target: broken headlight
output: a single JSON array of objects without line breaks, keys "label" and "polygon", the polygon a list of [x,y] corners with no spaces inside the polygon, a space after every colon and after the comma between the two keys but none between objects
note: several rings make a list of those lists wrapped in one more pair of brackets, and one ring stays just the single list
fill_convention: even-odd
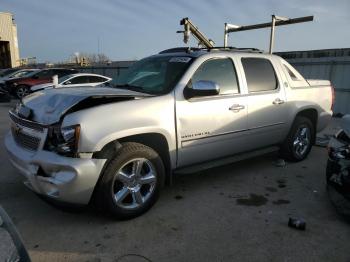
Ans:
[{"label": "broken headlight", "polygon": [[46,149],[50,150],[48,151],[53,151],[59,154],[72,157],[76,156],[78,145],[80,133],[80,125],[73,125],[75,126],[63,127],[59,127],[57,126],[50,128],[46,145]]}]

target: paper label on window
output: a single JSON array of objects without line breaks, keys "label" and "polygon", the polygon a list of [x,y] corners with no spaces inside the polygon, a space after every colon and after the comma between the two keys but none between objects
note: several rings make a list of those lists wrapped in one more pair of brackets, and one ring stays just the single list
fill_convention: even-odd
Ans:
[{"label": "paper label on window", "polygon": [[188,63],[191,59],[190,57],[173,57],[168,61],[171,62],[184,63]]}]

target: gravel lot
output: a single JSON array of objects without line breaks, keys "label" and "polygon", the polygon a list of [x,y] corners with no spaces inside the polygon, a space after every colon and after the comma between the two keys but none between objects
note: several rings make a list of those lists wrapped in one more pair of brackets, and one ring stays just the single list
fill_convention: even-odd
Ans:
[{"label": "gravel lot", "polygon": [[[325,148],[315,146],[306,161],[299,163],[289,163],[284,167],[274,166],[275,155],[264,156],[198,173],[175,177],[173,186],[165,188],[158,203],[145,215],[129,221],[114,221],[102,214],[89,210],[73,212],[64,212],[48,205],[22,185],[22,178],[9,163],[3,144],[3,139],[9,125],[7,114],[10,104],[0,104],[0,137],[2,145],[0,149],[0,203],[7,211],[12,218],[23,238],[33,261],[219,261],[350,261],[350,226],[336,214],[328,199],[325,189],[325,169],[327,157]],[[306,219],[306,231],[293,230],[287,226],[290,215]]]}]

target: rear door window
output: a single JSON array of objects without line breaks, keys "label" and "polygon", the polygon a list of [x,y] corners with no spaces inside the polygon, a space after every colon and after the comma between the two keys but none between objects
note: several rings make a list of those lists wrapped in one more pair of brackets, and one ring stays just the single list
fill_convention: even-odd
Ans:
[{"label": "rear door window", "polygon": [[69,80],[67,84],[82,84],[89,83],[88,76],[78,76],[76,77],[75,77]]},{"label": "rear door window", "polygon": [[61,77],[66,75],[71,74],[71,72],[67,70],[53,70],[53,75],[58,75],[58,77]]},{"label": "rear door window", "polygon": [[212,81],[218,84],[220,88],[220,95],[231,94],[235,94],[239,93],[239,88],[236,71],[233,63],[231,59],[227,58],[218,58],[216,59],[212,59],[204,62],[197,70],[193,76],[191,80],[192,83],[203,80],[208,81]]},{"label": "rear door window", "polygon": [[53,76],[53,72],[50,70],[44,70],[39,72],[35,75],[35,76],[40,79],[44,79],[49,78]]},{"label": "rear door window", "polygon": [[95,76],[89,76],[89,83],[98,83],[105,82],[107,79],[101,77]]},{"label": "rear door window", "polygon": [[273,67],[271,63],[268,59],[260,58],[252,58],[241,58],[242,63],[245,73],[247,84],[249,92],[257,92],[277,90],[278,86],[277,78]]}]

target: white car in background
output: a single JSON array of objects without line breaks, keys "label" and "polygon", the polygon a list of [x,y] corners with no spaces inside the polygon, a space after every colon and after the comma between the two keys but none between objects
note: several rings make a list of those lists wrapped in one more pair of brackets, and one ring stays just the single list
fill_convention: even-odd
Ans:
[{"label": "white car in background", "polygon": [[[112,80],[113,79],[102,75],[87,73],[78,73],[76,74],[72,74],[64,76],[58,79],[58,84],[55,88],[69,87],[94,87],[102,85],[102,86],[106,84]],[[31,92],[41,91],[41,90],[54,88],[54,85],[53,83],[46,83],[44,84],[36,85],[31,87]]]}]

